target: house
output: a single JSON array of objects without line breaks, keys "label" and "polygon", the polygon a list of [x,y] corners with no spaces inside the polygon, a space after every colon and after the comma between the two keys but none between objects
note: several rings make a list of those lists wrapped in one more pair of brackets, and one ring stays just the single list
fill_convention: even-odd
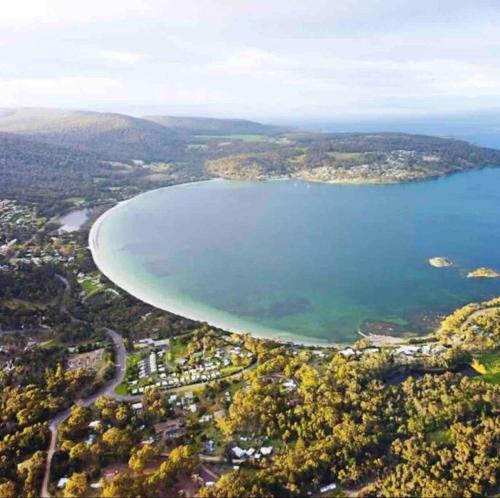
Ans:
[{"label": "house", "polygon": [[418,346],[414,346],[411,345],[407,346],[402,346],[397,349],[397,353],[400,354],[408,356],[412,356],[419,352],[420,352],[421,348]]},{"label": "house", "polygon": [[330,491],[333,491],[337,487],[335,483],[330,483],[330,484],[323,486],[320,489],[320,493],[326,493]]},{"label": "house", "polygon": [[297,387],[297,385],[295,381],[290,379],[283,383],[283,387],[288,391],[295,390]]},{"label": "house", "polygon": [[177,437],[182,435],[185,433],[184,424],[184,419],[180,417],[178,418],[155,424],[154,427],[155,433],[165,439]]},{"label": "house", "polygon": [[271,454],[273,450],[273,447],[271,446],[267,446],[269,447],[262,446],[260,450],[260,452],[263,456],[267,456]]},{"label": "house", "polygon": [[210,414],[205,414],[201,416],[199,420],[201,424],[202,423],[208,423],[211,419],[212,421],[213,416]]},{"label": "house", "polygon": [[142,412],[143,408],[143,406],[142,402],[132,403],[132,409],[136,412]]},{"label": "house", "polygon": [[234,455],[239,459],[246,457],[247,453],[246,450],[243,449],[237,446],[236,446],[231,449],[231,450]]},{"label": "house", "polygon": [[223,409],[219,410],[218,409],[215,413],[214,411],[214,417],[215,419],[220,418],[222,418],[226,416],[226,411]]},{"label": "house", "polygon": [[347,348],[338,352],[340,354],[347,358],[353,355],[357,355],[359,353],[351,348]]},{"label": "house", "polygon": [[169,339],[163,339],[161,340],[155,340],[153,343],[154,347],[160,348],[164,350],[166,350],[168,349]]},{"label": "house", "polygon": [[67,477],[63,477],[59,479],[56,486],[57,486],[58,489],[63,489],[69,480],[69,478]]}]

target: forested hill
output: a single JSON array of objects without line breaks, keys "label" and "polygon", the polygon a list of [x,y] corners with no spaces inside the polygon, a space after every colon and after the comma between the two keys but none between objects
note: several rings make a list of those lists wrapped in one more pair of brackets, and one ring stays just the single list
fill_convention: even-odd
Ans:
[{"label": "forested hill", "polygon": [[18,198],[26,202],[44,202],[49,198],[60,199],[74,195],[81,195],[84,190],[94,190],[98,188],[98,181],[114,174],[113,169],[100,162],[95,154],[83,152],[69,148],[34,141],[22,136],[0,132],[0,198]]},{"label": "forested hill", "polygon": [[113,160],[129,160],[133,159],[150,160],[160,160],[177,157],[179,152],[184,149],[184,141],[180,133],[175,130],[168,129],[156,123],[138,118],[121,114],[34,108],[22,108],[0,111],[0,131],[10,132],[24,135],[37,140],[57,145],[68,146],[97,153],[104,159]]},{"label": "forested hill", "polygon": [[312,181],[339,183],[395,183],[433,178],[460,171],[465,171],[479,167],[500,165],[500,150],[478,147],[463,141],[445,138],[397,133],[356,133],[334,134],[310,133],[291,133],[286,135],[286,141],[275,147],[253,152],[243,152],[227,155],[207,162],[207,170],[214,176],[235,179],[263,179],[277,177],[291,177]]},{"label": "forested hill", "polygon": [[288,128],[280,127],[242,119],[224,119],[200,117],[185,117],[156,115],[158,116],[144,116],[143,118],[169,128],[177,129],[187,131],[193,134],[240,134],[269,134],[273,135],[282,134],[291,130]]},{"label": "forested hill", "polygon": [[119,114],[51,109],[23,108],[0,110],[0,195],[27,200],[47,198],[53,208],[61,197],[81,196],[96,199],[108,189],[124,186],[132,192],[187,181],[216,178],[260,180],[281,177],[323,182],[364,183],[393,183],[426,179],[480,167],[500,165],[500,151],[478,147],[459,140],[398,133],[352,133],[336,134],[305,132],[285,129],[244,120],[223,120],[207,118],[182,118],[163,116],[145,119]]}]

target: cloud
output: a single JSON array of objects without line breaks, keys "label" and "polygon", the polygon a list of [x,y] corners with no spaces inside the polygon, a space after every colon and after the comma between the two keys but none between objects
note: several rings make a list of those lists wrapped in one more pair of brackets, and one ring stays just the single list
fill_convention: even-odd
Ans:
[{"label": "cloud", "polygon": [[246,74],[250,73],[255,74],[263,73],[272,74],[282,74],[284,70],[290,65],[288,60],[276,54],[256,48],[248,48],[240,51],[215,64],[215,69],[225,72],[239,74]]},{"label": "cloud", "polygon": [[404,0],[272,0],[86,0],[18,0],[5,3],[0,20],[0,102],[12,105],[69,105],[73,107],[106,107],[121,111],[130,106],[154,106],[199,114],[229,113],[234,116],[285,115],[317,115],[446,111],[500,104],[500,34],[497,28],[500,18],[500,2],[496,0],[421,0],[415,3]]},{"label": "cloud", "polygon": [[70,23],[82,23],[95,21],[101,19],[121,19],[131,16],[152,15],[147,0],[84,0],[17,0],[4,2],[0,19],[0,24],[10,27],[34,27],[39,28],[45,25],[58,25]]},{"label": "cloud", "polygon": [[0,105],[7,106],[30,106],[67,104],[72,102],[77,103],[83,94],[88,102],[103,99],[114,93],[123,89],[122,83],[113,79],[98,77],[65,77],[61,78],[25,79],[0,80]]},{"label": "cloud", "polygon": [[135,64],[141,61],[148,59],[148,55],[143,53],[137,52],[125,51],[109,50],[105,50],[100,53],[101,58],[108,60],[128,64]]}]

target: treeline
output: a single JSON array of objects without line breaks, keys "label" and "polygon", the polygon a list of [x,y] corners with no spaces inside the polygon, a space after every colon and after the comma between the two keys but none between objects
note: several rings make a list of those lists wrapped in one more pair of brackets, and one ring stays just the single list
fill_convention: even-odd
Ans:
[{"label": "treeline", "polygon": [[[237,435],[259,436],[282,440],[286,446],[270,464],[263,465],[254,472],[232,472],[219,481],[215,487],[202,490],[203,497],[233,497],[243,489],[249,490],[247,496],[304,496],[331,481],[346,487],[362,487],[361,496],[481,496],[496,487],[499,461],[496,449],[498,442],[498,387],[466,378],[459,374],[427,375],[421,378],[409,378],[400,385],[385,385],[382,381],[387,362],[383,354],[368,355],[362,359],[348,359],[336,354],[324,370],[307,365],[310,359],[303,354],[291,358],[285,351],[275,351],[273,358],[263,363],[250,375],[249,386],[236,394],[227,417],[221,421],[220,427],[229,441]],[[279,380],[283,373],[297,384],[296,390],[284,390]]]}]

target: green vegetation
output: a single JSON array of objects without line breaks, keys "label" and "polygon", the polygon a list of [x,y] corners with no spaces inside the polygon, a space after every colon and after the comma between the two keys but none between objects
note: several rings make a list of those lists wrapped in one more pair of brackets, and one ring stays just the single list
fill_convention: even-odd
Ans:
[{"label": "green vegetation", "polygon": [[474,360],[472,366],[477,372],[481,374],[481,379],[487,382],[495,384],[500,384],[500,351],[490,352],[486,353],[478,354],[474,356]]},{"label": "green vegetation", "polygon": [[[63,111],[25,110],[4,114],[0,121],[0,178],[0,496],[39,496],[50,438],[49,422],[61,421],[48,485],[53,496],[177,496],[181,491],[203,497],[284,497],[317,496],[321,487],[332,482],[338,485],[332,495],[382,496],[475,497],[498,493],[498,444],[500,352],[500,298],[465,306],[446,318],[434,336],[401,346],[373,348],[368,338],[354,345],[355,353],[295,346],[231,334],[158,310],[120,291],[98,272],[87,248],[87,230],[59,235],[57,223],[49,221],[77,203],[94,209],[94,217],[112,204],[153,187],[214,176],[259,179],[288,176],[319,181],[386,182],[415,180],[465,170],[498,161],[499,153],[458,141],[400,134],[329,134],[301,133],[244,121],[151,117],[143,120],[120,115]],[[144,389],[139,405],[101,396],[88,408],[75,403],[93,393],[112,376],[117,352],[104,333],[106,326],[122,336],[129,352],[125,378],[115,392],[126,395],[142,361],[157,349],[144,343],[168,338],[169,352],[157,355],[165,379],[172,371],[192,381],[194,372],[219,372],[220,377],[170,390],[165,386]],[[461,371],[470,363],[480,375],[471,379]],[[63,492],[54,485],[61,478],[67,479]],[[205,136],[203,147],[189,147]],[[147,376],[136,385],[147,385]]]}]

